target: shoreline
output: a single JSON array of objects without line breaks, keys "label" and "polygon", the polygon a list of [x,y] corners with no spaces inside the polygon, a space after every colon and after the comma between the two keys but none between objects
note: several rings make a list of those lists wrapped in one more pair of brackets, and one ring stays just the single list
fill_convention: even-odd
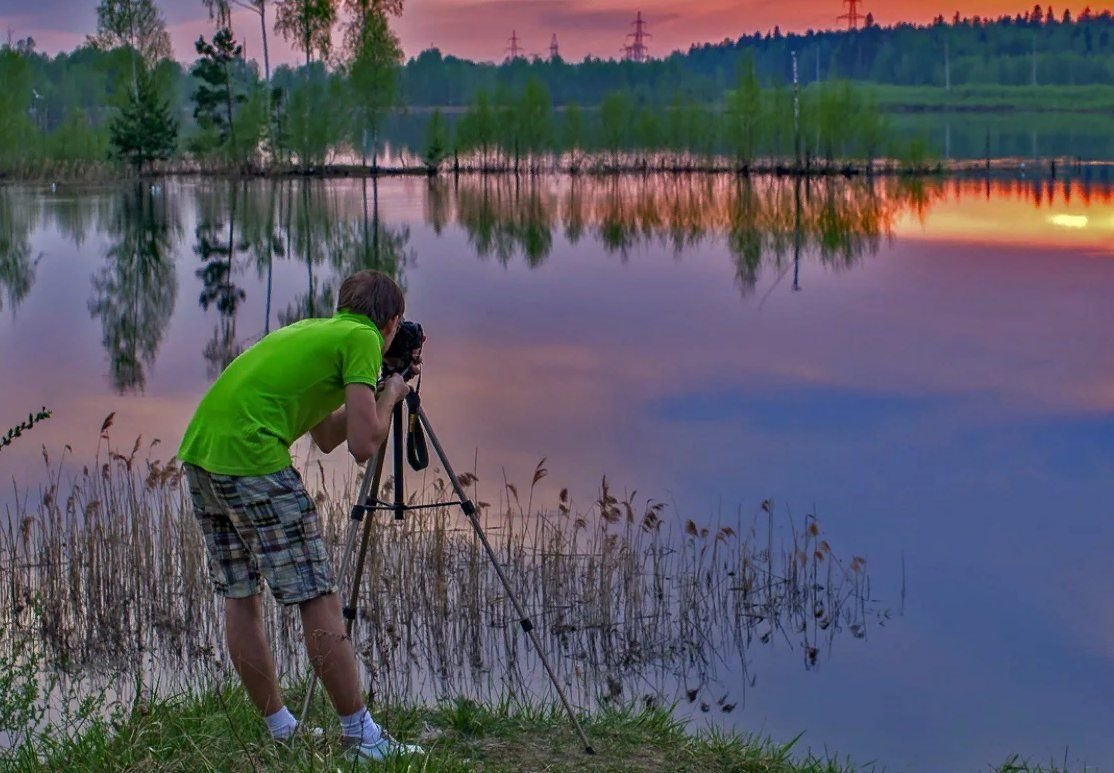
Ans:
[{"label": "shoreline", "polygon": [[177,178],[249,180],[254,179],[386,179],[403,177],[436,179],[468,176],[533,178],[558,176],[573,177],[619,177],[655,175],[680,176],[794,177],[804,179],[874,177],[936,178],[965,176],[986,177],[1006,173],[1041,173],[1055,179],[1060,174],[1072,175],[1097,170],[1104,176],[1114,168],[1114,160],[1085,160],[1069,157],[1015,158],[967,159],[908,165],[886,160],[868,164],[860,162],[806,163],[802,165],[771,161],[742,165],[719,159],[705,162],[677,163],[625,162],[616,163],[521,165],[507,164],[443,166],[435,171],[423,166],[381,166],[373,168],[359,164],[329,164],[308,168],[286,167],[257,168],[248,170],[188,168],[180,167],[149,170],[138,175],[106,170],[105,174],[59,174],[15,175],[0,172],[0,185],[69,184],[106,184]]},{"label": "shoreline", "polygon": [[[826,751],[818,757],[802,744],[803,733],[786,743],[715,728],[692,730],[687,721],[673,717],[673,706],[602,701],[594,710],[578,712],[595,754],[587,755],[560,706],[506,697],[491,704],[457,696],[431,704],[399,705],[369,704],[376,719],[399,741],[422,744],[426,754],[386,762],[387,770],[407,770],[407,761],[429,771],[489,770],[606,771],[724,771],[841,772],[855,769]],[[84,718],[76,732],[27,738],[17,749],[0,750],[0,759],[8,770],[29,772],[61,769],[112,770],[190,769],[198,766],[214,770],[349,769],[335,715],[325,698],[317,694],[306,724],[324,730],[321,736],[298,735],[286,746],[271,741],[262,720],[239,685],[226,681],[189,694],[129,701],[127,705],[112,704],[104,697]],[[294,711],[302,705],[304,682],[287,690],[286,703]]]}]

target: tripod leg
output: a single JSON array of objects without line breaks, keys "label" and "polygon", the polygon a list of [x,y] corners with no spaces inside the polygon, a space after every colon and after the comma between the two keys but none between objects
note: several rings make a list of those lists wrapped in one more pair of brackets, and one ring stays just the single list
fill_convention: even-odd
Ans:
[{"label": "tripod leg", "polygon": [[[355,607],[358,594],[360,576],[369,538],[372,517],[368,517],[367,507],[374,505],[377,500],[380,480],[384,462],[386,447],[385,439],[375,458],[369,461],[362,481],[356,504],[352,509],[349,533],[337,580],[342,582],[347,573],[355,548],[356,538],[362,520],[364,525],[356,576],[349,605],[343,609],[346,620],[346,634],[350,636],[355,615]],[[318,680],[316,673],[311,663],[308,684],[296,732],[301,730],[306,721],[311,703],[315,694]]]},{"label": "tripod leg", "polygon": [[550,664],[533,625],[512,588],[500,564],[496,555],[479,522],[475,505],[466,495],[423,409],[419,406],[417,410],[419,418],[447,474],[464,511],[483,546],[519,618],[520,625],[530,639],[563,705],[571,720],[587,754],[595,753],[576,717],[575,713]]},{"label": "tripod leg", "polygon": [[[355,567],[348,603],[343,610],[346,623],[346,635],[351,636],[355,619],[365,560],[369,546],[371,529],[373,522],[374,510],[364,523],[363,533]],[[375,474],[372,485],[371,492],[378,492],[381,480],[386,450],[386,440],[377,455]],[[373,498],[377,497],[377,493],[374,493]],[[396,432],[399,431],[396,424]]]},{"label": "tripod leg", "polygon": [[392,413],[392,423],[394,427],[393,462],[394,504],[394,517],[396,521],[404,520],[405,507],[404,484],[404,432],[403,405],[401,401],[394,406]]}]

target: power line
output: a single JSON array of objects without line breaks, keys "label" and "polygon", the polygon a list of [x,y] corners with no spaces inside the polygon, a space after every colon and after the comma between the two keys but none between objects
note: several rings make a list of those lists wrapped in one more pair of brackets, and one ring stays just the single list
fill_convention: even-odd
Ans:
[{"label": "power line", "polygon": [[519,40],[516,31],[512,30],[512,35],[508,42],[511,45],[506,49],[507,55],[507,61],[513,61],[522,57],[523,55]]},{"label": "power line", "polygon": [[649,59],[648,48],[646,40],[654,36],[646,31],[646,22],[642,19],[641,11],[637,11],[636,19],[632,24],[634,31],[626,36],[629,43],[622,47],[623,56],[624,60],[639,63],[645,62]]},{"label": "power line", "polygon": [[848,12],[837,17],[837,20],[841,21],[846,20],[848,23],[848,30],[857,30],[859,27],[859,23],[862,16],[859,10],[859,4],[862,0],[843,0],[843,3],[848,6]]}]

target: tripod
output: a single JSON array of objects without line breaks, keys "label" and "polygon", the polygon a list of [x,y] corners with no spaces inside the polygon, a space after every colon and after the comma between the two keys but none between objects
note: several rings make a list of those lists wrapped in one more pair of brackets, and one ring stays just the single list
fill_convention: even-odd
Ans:
[{"label": "tripod", "polygon": [[[387,438],[393,437],[393,503],[387,504],[378,499],[388,438],[384,440],[375,456],[367,464],[356,503],[352,508],[349,535],[341,563],[339,578],[343,578],[349,570],[361,524],[363,528],[349,596],[343,608],[346,636],[350,638],[355,621],[363,568],[369,546],[372,520],[375,510],[393,511],[395,520],[403,520],[407,511],[459,505],[481,543],[513,606],[521,627],[530,640],[563,705],[587,754],[594,752],[544,651],[533,624],[513,590],[479,521],[476,506],[467,496],[421,405],[419,393],[412,388],[405,399],[409,415],[409,433],[403,419],[403,406],[401,401],[394,406]],[[429,438],[458,498],[452,501],[421,505],[405,505],[403,466],[404,450],[415,469],[422,469],[429,463],[424,441],[425,435]],[[311,670],[310,681],[303,704],[298,729],[304,727],[317,683],[316,673]]]}]

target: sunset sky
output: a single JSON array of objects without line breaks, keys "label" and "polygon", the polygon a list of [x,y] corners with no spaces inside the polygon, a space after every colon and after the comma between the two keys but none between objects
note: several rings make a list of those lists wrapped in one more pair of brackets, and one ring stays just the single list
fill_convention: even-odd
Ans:
[{"label": "sunset sky", "polygon": [[[629,3],[623,0],[407,0],[405,15],[395,24],[408,57],[434,44],[447,53],[480,60],[501,60],[512,30],[516,30],[526,54],[547,53],[551,35],[557,34],[564,58],[577,61],[589,54],[603,58],[617,56],[636,11],[641,10],[651,33],[651,53],[658,57],[696,42],[717,41],[779,26],[785,31],[832,28],[845,6],[840,0],[702,0],[691,2],[656,0]],[[43,50],[50,52],[73,48],[96,28],[95,0],[0,0],[0,34],[21,38],[31,35]],[[904,20],[925,22],[940,14],[950,16],[960,7],[966,15],[1001,15],[1032,7],[1022,0],[866,0],[861,6],[863,14],[869,10],[882,25]],[[188,61],[193,59],[193,41],[210,27],[205,9],[199,0],[173,2],[157,2],[168,22],[176,57]],[[249,58],[261,57],[258,18],[242,10],[233,18],[237,34],[245,40]],[[295,58],[285,42],[276,40],[273,49],[276,62],[291,61]],[[1110,7],[1112,3],[1099,0],[1089,3],[1095,11]],[[1076,15],[1085,5],[1072,2],[1068,6]],[[1061,14],[1065,6],[1054,2],[1055,13]]]}]

